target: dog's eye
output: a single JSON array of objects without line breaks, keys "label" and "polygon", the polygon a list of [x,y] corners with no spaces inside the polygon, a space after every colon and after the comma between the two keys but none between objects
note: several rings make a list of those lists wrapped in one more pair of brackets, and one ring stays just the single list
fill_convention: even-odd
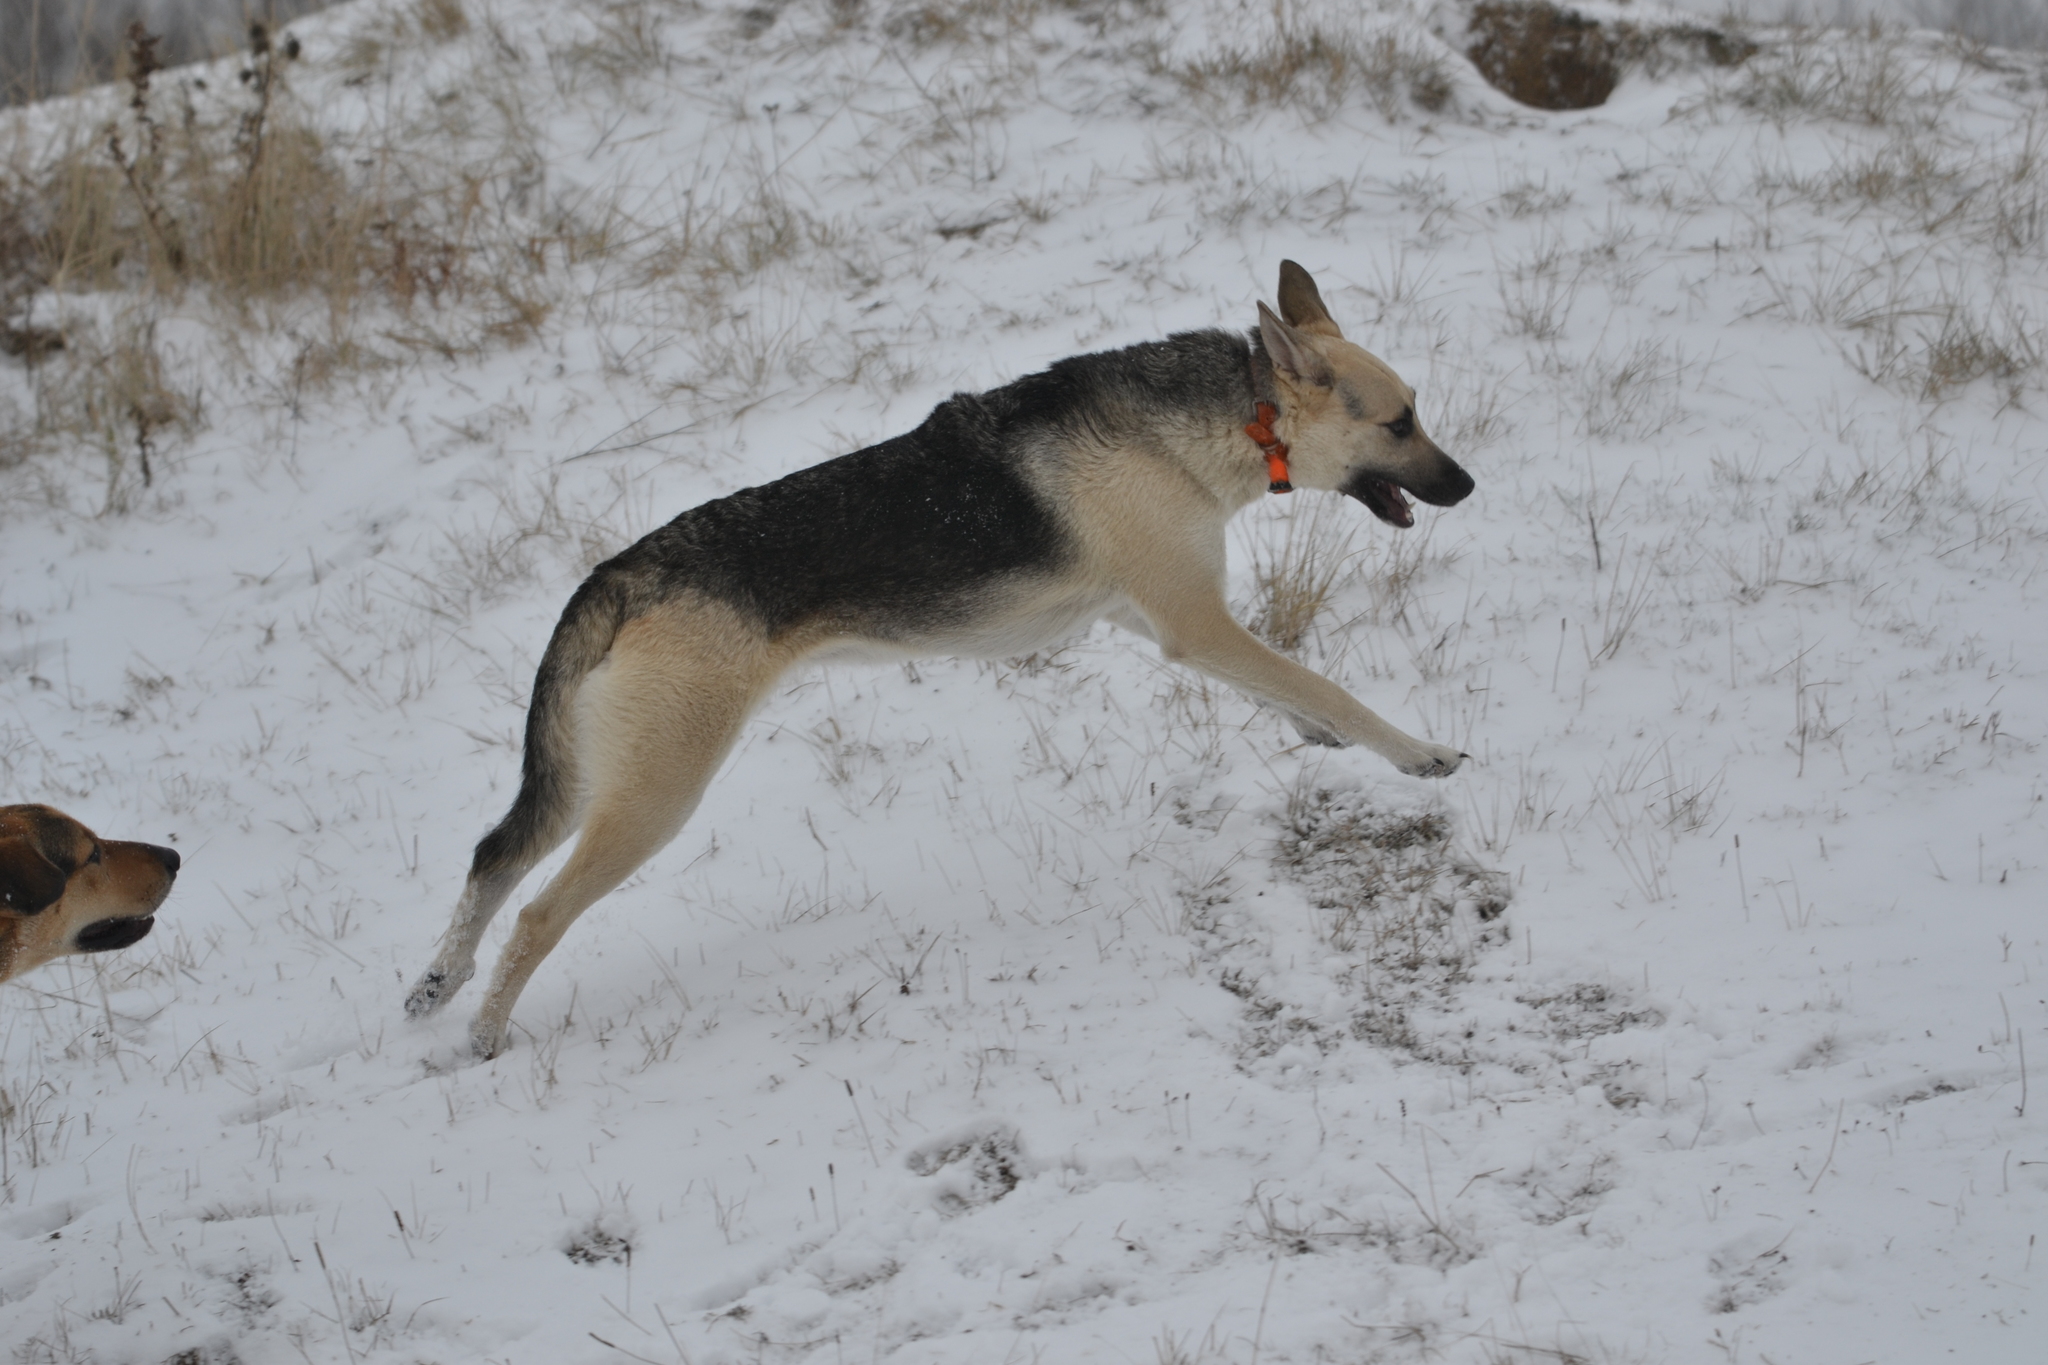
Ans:
[{"label": "dog's eye", "polygon": [[95,843],[89,856],[86,861],[88,865],[98,865],[102,863],[103,859],[101,846]]},{"label": "dog's eye", "polygon": [[1384,424],[1385,428],[1396,438],[1405,438],[1413,434],[1414,424],[1412,409],[1404,409],[1403,413],[1394,421]]}]

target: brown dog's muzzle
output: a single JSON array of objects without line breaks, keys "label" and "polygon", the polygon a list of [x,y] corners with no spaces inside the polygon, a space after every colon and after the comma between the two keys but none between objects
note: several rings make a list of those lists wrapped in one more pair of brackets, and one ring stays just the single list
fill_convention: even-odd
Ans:
[{"label": "brown dog's muzzle", "polygon": [[171,849],[147,844],[107,841],[103,845],[107,877],[139,906],[147,906],[147,913],[103,918],[88,923],[73,936],[73,949],[83,953],[98,953],[125,948],[147,936],[154,927],[154,911],[168,895],[181,864],[180,854]]}]

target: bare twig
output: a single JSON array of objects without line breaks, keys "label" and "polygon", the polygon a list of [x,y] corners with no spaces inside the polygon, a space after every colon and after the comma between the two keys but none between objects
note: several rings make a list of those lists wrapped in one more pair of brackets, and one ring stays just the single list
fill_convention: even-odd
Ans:
[{"label": "bare twig", "polygon": [[1831,1136],[1830,1145],[1822,1167],[1809,1186],[1809,1194],[1813,1193],[1831,1165],[1840,1133],[1840,1125],[1846,1099],[1838,1102],[1838,1109]]}]

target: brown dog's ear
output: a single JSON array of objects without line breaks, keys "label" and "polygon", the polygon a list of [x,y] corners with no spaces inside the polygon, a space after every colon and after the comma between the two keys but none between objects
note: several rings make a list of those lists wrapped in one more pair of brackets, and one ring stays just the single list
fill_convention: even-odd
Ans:
[{"label": "brown dog's ear", "polygon": [[1314,280],[1305,269],[1292,260],[1283,260],[1280,265],[1278,298],[1281,316],[1293,327],[1313,335],[1342,339],[1342,332],[1327,311]]},{"label": "brown dog's ear", "polygon": [[0,839],[0,910],[22,915],[35,914],[62,898],[68,879],[62,871],[26,839]]},{"label": "brown dog's ear", "polygon": [[1335,384],[1334,374],[1325,358],[1313,346],[1304,332],[1290,326],[1276,315],[1261,301],[1258,306],[1260,334],[1275,369],[1294,381],[1311,383],[1327,388]]}]

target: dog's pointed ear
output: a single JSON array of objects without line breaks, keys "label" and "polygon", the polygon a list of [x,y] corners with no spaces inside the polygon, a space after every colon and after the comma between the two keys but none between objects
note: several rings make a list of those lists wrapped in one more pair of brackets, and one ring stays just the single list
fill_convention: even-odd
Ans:
[{"label": "dog's pointed ear", "polygon": [[18,838],[0,839],[0,912],[12,912],[19,915],[35,914],[62,898],[68,880],[65,874],[28,840]]},{"label": "dog's pointed ear", "polygon": [[1314,280],[1304,268],[1292,260],[1283,260],[1280,265],[1278,298],[1281,316],[1293,327],[1313,335],[1342,339],[1342,332],[1327,311]]},{"label": "dog's pointed ear", "polygon": [[1277,371],[1294,381],[1312,383],[1326,388],[1334,385],[1334,374],[1327,361],[1314,346],[1306,333],[1289,325],[1276,315],[1261,301],[1258,306],[1260,333],[1270,359]]}]

